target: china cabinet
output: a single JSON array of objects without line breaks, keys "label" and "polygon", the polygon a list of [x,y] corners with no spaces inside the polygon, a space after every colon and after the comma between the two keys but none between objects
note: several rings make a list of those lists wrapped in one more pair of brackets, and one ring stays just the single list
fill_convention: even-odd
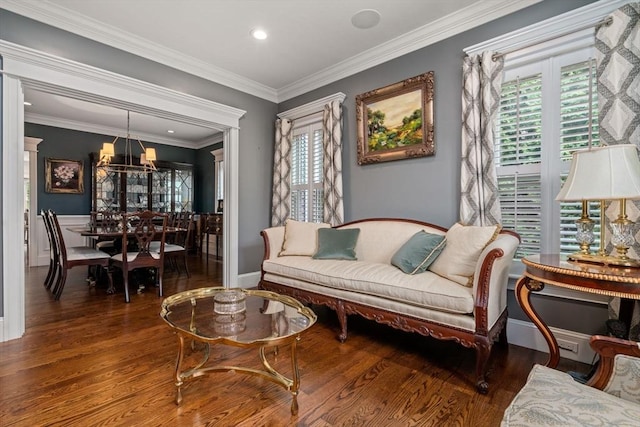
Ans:
[{"label": "china cabinet", "polygon": [[104,166],[97,166],[97,154],[93,153],[91,157],[92,173],[92,211],[102,211],[107,210],[119,212],[130,212],[148,209],[157,212],[176,212],[193,210],[193,165],[184,163],[161,161],[156,162],[157,170],[150,173],[135,170],[124,172],[115,172]]}]

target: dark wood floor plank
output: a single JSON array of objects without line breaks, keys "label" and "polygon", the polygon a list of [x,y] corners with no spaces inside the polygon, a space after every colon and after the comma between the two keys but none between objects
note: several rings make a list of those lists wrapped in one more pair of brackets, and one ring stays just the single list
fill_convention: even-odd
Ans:
[{"label": "dark wood floor plank", "polygon": [[[159,317],[161,299],[152,287],[139,294],[132,292],[131,303],[125,305],[122,290],[111,296],[101,287],[89,287],[85,281],[86,269],[72,269],[61,301],[56,301],[42,285],[47,267],[36,267],[26,271],[26,335],[22,338],[0,344],[0,422],[2,426],[299,426],[312,427],[347,426],[497,426],[507,405],[523,384],[532,365],[546,361],[547,355],[518,347],[496,348],[491,361],[490,390],[486,396],[474,392],[475,352],[457,345],[402,332],[355,317],[349,317],[349,338],[342,344],[336,338],[339,328],[335,313],[322,307],[313,307],[320,319],[303,337],[298,347],[301,388],[298,395],[299,415],[291,416],[291,393],[264,379],[232,372],[215,373],[188,380],[183,387],[183,404],[176,407],[173,379],[177,349],[176,337]],[[219,261],[192,256],[189,261],[192,278],[169,271],[164,280],[165,296],[189,289],[220,285],[221,265]],[[255,350],[218,346],[213,349],[212,359],[227,365],[259,367],[259,360]],[[285,373],[290,373],[289,350],[281,347],[277,356],[269,354],[270,361]],[[586,371],[588,367],[562,359],[560,369]],[[188,355],[188,360],[196,360],[198,352]]]}]

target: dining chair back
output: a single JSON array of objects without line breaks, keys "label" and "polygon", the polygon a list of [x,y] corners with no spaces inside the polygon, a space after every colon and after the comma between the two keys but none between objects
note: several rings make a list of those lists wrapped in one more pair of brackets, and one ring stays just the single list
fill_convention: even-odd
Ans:
[{"label": "dining chair back", "polygon": [[55,245],[58,251],[58,255],[59,273],[52,291],[56,300],[59,300],[67,280],[67,271],[72,268],[78,266],[95,266],[108,267],[110,256],[106,253],[94,248],[86,246],[79,246],[67,247],[59,223],[57,216],[53,211],[50,211],[50,219]]},{"label": "dining chair back", "polygon": [[[129,272],[141,268],[153,268],[155,272],[155,283],[158,288],[158,295],[163,296],[162,284],[163,268],[165,249],[165,243],[168,215],[163,213],[148,211],[127,213],[122,215],[122,252],[111,257],[111,266],[119,268],[122,272],[125,295],[125,302],[130,302],[129,287]],[[158,242],[158,249],[154,250],[151,242]],[[144,285],[139,282],[139,291],[144,290]],[[108,274],[112,275],[111,267]]]},{"label": "dining chair back", "polygon": [[[176,226],[179,230],[175,234],[172,243],[166,243],[164,250],[165,258],[172,263],[179,275],[180,269],[177,262],[180,259],[187,275],[187,277],[191,277],[188,267],[187,258],[192,233],[194,214],[194,212],[180,212]],[[158,242],[152,242],[152,250],[158,251],[159,247]]]},{"label": "dining chair back", "polygon": [[48,272],[43,284],[46,289],[50,289],[52,286],[59,269],[59,253],[53,232],[51,221],[52,210],[41,210],[41,216],[43,221],[49,244],[49,254],[50,260]]},{"label": "dining chair back", "polygon": [[[98,227],[102,230],[108,232],[118,231],[121,220],[121,214],[113,211],[91,211],[91,227]],[[117,243],[115,239],[110,239],[108,240],[101,240],[96,243],[96,248],[112,255],[116,254],[119,250]]]}]

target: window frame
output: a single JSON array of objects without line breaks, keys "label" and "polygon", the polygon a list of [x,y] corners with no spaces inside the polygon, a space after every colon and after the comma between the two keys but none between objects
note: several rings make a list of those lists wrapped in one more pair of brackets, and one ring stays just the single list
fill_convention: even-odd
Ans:
[{"label": "window frame", "polygon": [[[323,203],[321,203],[319,215],[319,221],[312,220],[316,217],[314,201],[314,190],[324,191],[324,177],[322,171],[322,161],[320,164],[320,182],[314,182],[313,177],[315,169],[314,138],[315,132],[319,131],[323,134],[323,115],[321,111],[307,116],[294,122],[292,127],[291,150],[292,157],[294,153],[294,143],[296,135],[304,134],[308,134],[307,158],[307,172],[306,183],[302,184],[293,184],[293,176],[290,184],[290,194],[293,195],[294,190],[306,190],[308,195],[307,200],[307,218],[303,219],[297,217],[297,212],[294,216],[293,205],[293,198],[291,202],[292,209],[290,213],[290,218],[300,221],[313,222],[322,222],[324,216],[323,207]],[[324,135],[321,134],[320,143],[322,153],[324,149],[323,144]],[[293,175],[293,159],[291,159],[292,171]]]},{"label": "window frame", "polygon": [[[570,162],[564,162],[559,158],[561,129],[560,124],[560,108],[561,104],[560,79],[563,67],[593,59],[595,53],[593,44],[589,47],[585,47],[568,52],[559,46],[554,49],[548,49],[544,56],[539,52],[526,61],[524,56],[520,56],[518,60],[511,62],[505,57],[503,83],[514,80],[519,77],[524,78],[540,73],[542,77],[541,134],[541,154],[539,170],[541,178],[541,197],[542,201],[540,226],[541,230],[540,235],[541,241],[540,252],[545,253],[556,253],[560,251],[561,226],[561,214],[560,203],[554,200],[562,185],[559,177],[563,174],[568,174]],[[518,168],[535,172],[538,168],[534,165],[524,165]],[[501,167],[497,166],[497,176],[501,175]],[[514,166],[505,166],[504,169],[512,169]],[[517,259],[518,270],[522,270]]]}]

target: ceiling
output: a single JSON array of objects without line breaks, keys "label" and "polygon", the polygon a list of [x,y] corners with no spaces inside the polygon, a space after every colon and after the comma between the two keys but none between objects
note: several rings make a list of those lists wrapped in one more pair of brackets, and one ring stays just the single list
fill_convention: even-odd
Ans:
[{"label": "ceiling", "polygon": [[[280,102],[405,54],[536,3],[540,0],[217,0],[0,0],[0,7],[54,26],[274,102]],[[30,90],[24,95],[33,105],[26,108],[26,118],[46,124],[46,120],[92,125],[94,129],[122,129],[126,124],[126,113],[103,106],[89,106]],[[131,132],[159,142],[187,146],[207,145],[214,131],[137,115],[131,117]],[[352,21],[357,12],[364,10],[367,18],[379,16],[379,22],[371,28],[357,28]],[[254,40],[249,33],[254,28],[264,29],[269,35],[266,40]],[[176,130],[174,134],[167,134],[168,129]]]}]

